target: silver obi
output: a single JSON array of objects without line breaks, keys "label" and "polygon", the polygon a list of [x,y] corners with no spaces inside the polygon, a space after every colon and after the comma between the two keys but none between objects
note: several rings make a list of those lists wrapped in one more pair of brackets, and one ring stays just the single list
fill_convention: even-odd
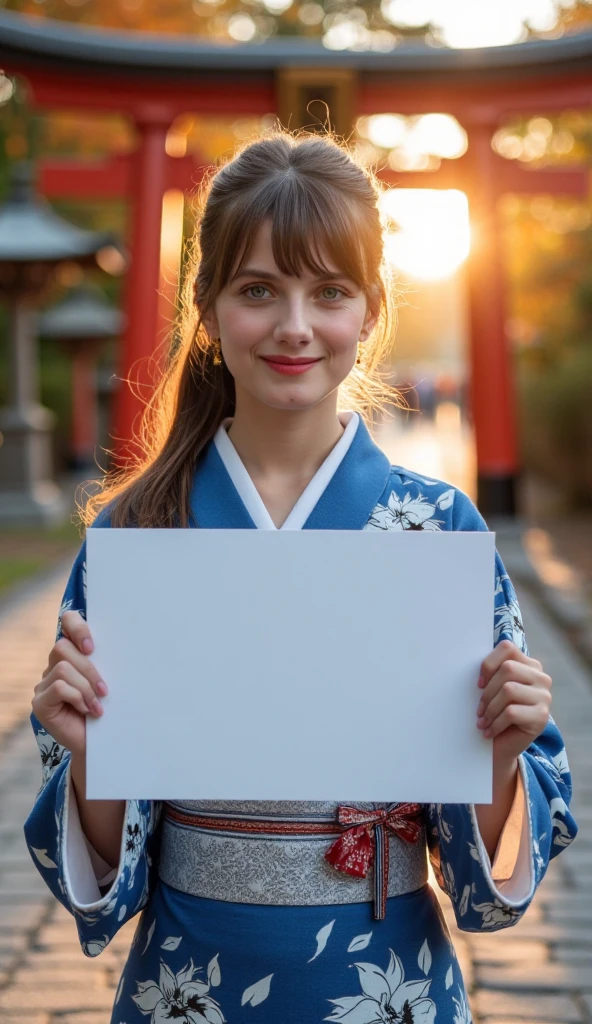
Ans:
[{"label": "silver obi", "polygon": [[[337,826],[333,835],[274,836],[255,834],[237,834],[224,831],[224,818],[257,821],[337,822],[338,802],[252,801],[184,801],[167,805],[174,811],[220,817],[220,827],[215,829],[181,824],[163,814],[162,837],[158,872],[162,881],[181,891],[201,897],[240,903],[267,905],[319,905],[373,902],[373,877],[372,868],[365,879],[355,878],[334,869],[324,858],[325,850],[344,831]],[[418,843],[411,844],[389,834],[390,862],[388,896],[402,895],[422,887],[427,882],[427,867],[425,831],[423,827]],[[373,810],[379,808],[380,804],[356,802],[356,808]]]}]

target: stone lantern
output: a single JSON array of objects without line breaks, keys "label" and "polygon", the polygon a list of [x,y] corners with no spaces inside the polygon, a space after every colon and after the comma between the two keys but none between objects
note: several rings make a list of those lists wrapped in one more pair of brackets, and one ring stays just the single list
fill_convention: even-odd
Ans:
[{"label": "stone lantern", "polygon": [[38,320],[39,336],[57,340],[70,357],[72,377],[72,413],[70,433],[70,467],[76,473],[86,474],[96,472],[96,450],[98,434],[97,379],[96,365],[101,349],[106,341],[120,336],[125,326],[125,318],[121,311],[110,305],[100,288],[85,284],[72,289],[65,298],[44,312]]},{"label": "stone lantern", "polygon": [[55,416],[38,402],[38,372],[33,308],[51,282],[56,268],[67,261],[81,265],[94,265],[97,252],[115,241],[110,233],[88,231],[71,224],[54,213],[49,204],[34,193],[32,165],[23,162],[13,165],[8,199],[0,206],[0,300],[8,309],[7,356],[7,405],[0,410],[0,524],[25,525],[41,525],[59,521],[64,515],[64,497],[52,478],[51,459],[51,436]]}]

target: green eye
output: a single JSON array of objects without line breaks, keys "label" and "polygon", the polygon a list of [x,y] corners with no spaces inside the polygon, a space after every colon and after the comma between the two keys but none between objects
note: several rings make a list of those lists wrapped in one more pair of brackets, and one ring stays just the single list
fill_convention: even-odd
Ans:
[{"label": "green eye", "polygon": [[329,286],[323,289],[323,297],[330,300],[334,300],[342,294],[341,290],[334,286]]},{"label": "green eye", "polygon": [[250,296],[256,299],[259,299],[265,297],[265,293],[267,293],[268,289],[261,285],[255,285],[249,287],[247,291]]}]

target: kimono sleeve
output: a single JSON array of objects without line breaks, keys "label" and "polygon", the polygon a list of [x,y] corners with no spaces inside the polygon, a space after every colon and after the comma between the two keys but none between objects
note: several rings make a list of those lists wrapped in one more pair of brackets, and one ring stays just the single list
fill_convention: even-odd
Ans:
[{"label": "kimono sleeve", "polygon": [[[563,740],[555,722],[551,718],[544,731],[519,758],[519,775],[516,799],[501,836],[492,865],[480,833],[474,805],[452,804],[427,806],[427,829],[430,858],[438,884],[450,896],[459,928],[465,931],[493,931],[515,924],[525,912],[552,859],[576,838],[577,826],[570,812],[572,784]],[[496,552],[493,631],[494,647],[507,638],[527,654],[527,648],[520,610],[514,589],[500,557]],[[487,530],[486,524],[468,497],[457,491],[453,530]]]},{"label": "kimono sleeve", "polygon": [[[93,849],[81,829],[75,793],[70,776],[70,752],[55,741],[32,714],[31,721],[41,758],[42,784],[24,827],[26,842],[34,863],[52,893],[75,918],[82,949],[87,956],[98,955],[120,928],[146,904],[153,884],[158,837],[157,827],[161,805],[148,801],[127,801],[121,838],[119,866],[111,870]],[[61,636],[61,615],[67,610],[77,610],[86,618],[85,544],[83,544],[72,568],[60,610],[56,640]]]}]

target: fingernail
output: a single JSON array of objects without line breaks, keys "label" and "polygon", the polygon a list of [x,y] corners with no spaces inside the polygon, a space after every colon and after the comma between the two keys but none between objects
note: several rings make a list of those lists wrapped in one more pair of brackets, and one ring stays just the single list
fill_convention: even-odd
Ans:
[{"label": "fingernail", "polygon": [[97,699],[93,699],[91,703],[91,708],[94,714],[98,715],[102,715],[103,711],[102,705],[100,703]]},{"label": "fingernail", "polygon": [[492,733],[491,729],[489,728],[488,728],[484,731],[483,735],[487,738],[490,738]]},{"label": "fingernail", "polygon": [[93,644],[91,639],[87,637],[82,642],[82,649],[84,653],[88,654],[92,652],[93,648]]},{"label": "fingernail", "polygon": [[481,676],[480,674],[478,682],[478,687],[480,688],[484,688],[485,684],[485,680],[482,674]]},{"label": "fingernail", "polygon": [[106,696],[108,693],[108,689],[106,684],[101,678],[97,683],[97,689],[98,693],[102,696]]},{"label": "fingernail", "polygon": [[478,707],[477,711],[477,715],[480,716],[482,715],[484,708],[484,704],[483,700],[481,700]]}]

